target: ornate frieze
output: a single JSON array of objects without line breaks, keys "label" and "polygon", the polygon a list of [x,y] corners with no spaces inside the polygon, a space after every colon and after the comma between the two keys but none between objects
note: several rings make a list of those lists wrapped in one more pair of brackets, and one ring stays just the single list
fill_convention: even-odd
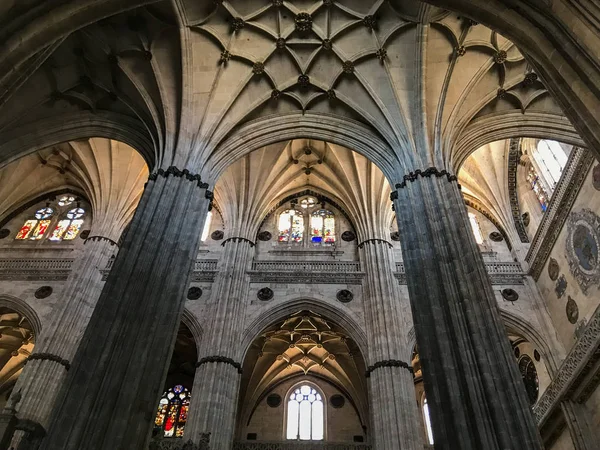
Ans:
[{"label": "ornate frieze", "polygon": [[[525,275],[519,262],[485,262],[486,269],[493,285],[523,285]],[[396,271],[394,274],[400,285],[406,285],[406,279],[405,268],[403,262],[396,262]]]},{"label": "ornate frieze", "polygon": [[0,259],[0,280],[16,280],[39,281],[65,281],[69,274],[73,263],[73,259],[27,259]]},{"label": "ornate frieze", "polygon": [[517,171],[520,159],[520,139],[511,139],[509,144],[508,167],[508,178],[509,199],[515,228],[522,243],[528,243],[529,241],[522,219],[520,211],[517,188]]},{"label": "ornate frieze", "polygon": [[543,217],[526,257],[526,261],[530,264],[529,274],[537,281],[570,213],[574,203],[594,161],[594,156],[589,150],[578,148],[573,148],[560,180],[554,191],[548,208]]},{"label": "ornate frieze", "polygon": [[367,444],[343,443],[332,443],[313,441],[289,441],[285,442],[278,441],[280,442],[235,442],[232,450],[372,450],[371,445]]},{"label": "ornate frieze", "polygon": [[346,262],[342,261],[254,261],[251,268],[248,272],[251,283],[278,283],[307,284],[361,284],[365,273],[361,271],[360,263],[351,261]]}]

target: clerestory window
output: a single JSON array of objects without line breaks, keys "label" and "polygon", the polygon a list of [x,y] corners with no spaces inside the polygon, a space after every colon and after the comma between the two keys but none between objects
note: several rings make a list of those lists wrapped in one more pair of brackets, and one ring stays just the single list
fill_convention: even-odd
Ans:
[{"label": "clerestory window", "polygon": [[324,405],[322,395],[312,386],[305,384],[293,390],[289,396],[287,406],[287,429],[286,438],[289,440],[324,440]]}]

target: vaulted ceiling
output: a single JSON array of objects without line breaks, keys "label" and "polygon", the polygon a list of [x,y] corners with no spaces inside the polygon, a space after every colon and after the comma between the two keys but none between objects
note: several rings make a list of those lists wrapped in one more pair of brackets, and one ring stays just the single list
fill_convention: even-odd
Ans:
[{"label": "vaulted ceiling", "polygon": [[[539,129],[558,127],[575,136],[572,128],[514,44],[487,28],[443,10],[412,1],[354,0],[297,0],[289,1],[235,0],[219,2],[178,2],[176,11],[168,1],[158,2],[96,22],[68,36],[1,109],[0,132],[10,143],[24,126],[37,130],[61,120],[84,127],[96,121],[126,130],[131,142],[142,136],[151,145],[140,149],[149,162],[165,165],[173,164],[204,170],[232,154],[231,161],[254,148],[230,148],[223,144],[247,125],[261,119],[279,120],[290,114],[299,120],[315,114],[325,123],[333,117],[346,120],[342,134],[369,133],[384,144],[372,158],[387,172],[390,167],[402,174],[401,166],[413,169],[433,164],[447,167],[454,161],[454,148],[464,150],[464,139],[482,139],[493,123],[504,120],[505,127],[518,128],[535,122]],[[10,150],[0,147],[1,158]]]}]

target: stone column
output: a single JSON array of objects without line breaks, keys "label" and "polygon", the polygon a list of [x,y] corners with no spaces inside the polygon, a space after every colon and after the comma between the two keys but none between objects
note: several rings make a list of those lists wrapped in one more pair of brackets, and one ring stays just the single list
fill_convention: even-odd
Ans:
[{"label": "stone column", "polygon": [[188,421],[184,435],[196,444],[204,433],[210,433],[210,450],[227,450],[231,448],[235,432],[236,407],[237,408],[243,349],[240,348],[240,338],[244,322],[246,297],[249,287],[247,273],[253,254],[254,243],[244,237],[232,237],[222,242],[225,250],[219,265],[219,272],[215,281],[211,298],[212,303],[209,327],[205,332],[199,353],[200,358],[197,365]]},{"label": "stone column", "polygon": [[422,432],[419,425],[412,369],[410,362],[404,359],[411,353],[408,349],[407,334],[410,328],[409,321],[403,319],[397,282],[393,276],[395,264],[391,244],[382,239],[368,239],[360,244],[362,265],[365,271],[365,293],[364,300],[369,352],[367,374],[370,386],[372,423],[371,438],[377,450],[422,450],[423,446]]},{"label": "stone column", "polygon": [[465,206],[455,177],[444,170],[430,169],[407,174],[392,195],[397,215],[413,317],[422,365],[426,392],[430,408],[436,449],[477,450],[540,450],[543,446],[526,398],[524,386],[513,357],[483,260],[472,234]]},{"label": "stone column", "polygon": [[590,411],[586,409],[583,405],[577,404],[570,400],[561,401],[561,408],[572,439],[575,450],[592,450],[597,449],[600,442],[600,437],[595,429],[591,427],[588,419],[590,415]]},{"label": "stone column", "polygon": [[181,318],[190,273],[196,256],[200,234],[206,215],[210,196],[206,186],[198,177],[172,167],[151,175],[122,246],[111,270],[69,370],[62,392],[57,400],[48,434],[40,447],[46,450],[117,450],[145,450],[148,444],[154,411],[161,391]]},{"label": "stone column", "polygon": [[49,423],[50,415],[58,394],[63,384],[78,346],[95,306],[103,286],[101,270],[105,267],[109,259],[117,250],[116,242],[110,238],[93,232],[98,227],[93,227],[90,237],[86,240],[82,256],[75,261],[61,296],[61,301],[57,303],[53,311],[53,318],[48,328],[43,331],[32,355],[17,382],[14,392],[21,395],[17,416],[19,420],[16,431],[11,443],[14,448],[37,448],[41,439],[46,433]]}]

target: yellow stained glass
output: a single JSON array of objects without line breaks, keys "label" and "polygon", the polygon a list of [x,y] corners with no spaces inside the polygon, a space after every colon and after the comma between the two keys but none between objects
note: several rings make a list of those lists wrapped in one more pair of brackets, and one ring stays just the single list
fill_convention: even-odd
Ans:
[{"label": "yellow stained glass", "polygon": [[330,215],[325,217],[324,224],[324,237],[325,243],[331,243],[335,242],[335,220],[333,216]]},{"label": "yellow stained glass", "polygon": [[71,240],[75,238],[77,236],[84,221],[82,219],[78,219],[76,220],[72,220],[70,225],[68,227],[65,234],[63,239],[66,240]]},{"label": "yellow stained glass", "polygon": [[49,226],[51,221],[49,220],[40,220],[32,234],[30,235],[30,239],[33,240],[38,240],[42,239],[47,230]]},{"label": "yellow stained glass", "polygon": [[54,241],[61,241],[65,232],[69,226],[71,222],[70,220],[66,219],[64,220],[60,220],[53,231],[50,237],[49,236],[49,240]]},{"label": "yellow stained glass", "polygon": [[35,227],[36,226],[38,221],[36,220],[27,220],[22,227],[18,233],[16,237],[16,239],[23,240],[27,239],[32,231]]}]

